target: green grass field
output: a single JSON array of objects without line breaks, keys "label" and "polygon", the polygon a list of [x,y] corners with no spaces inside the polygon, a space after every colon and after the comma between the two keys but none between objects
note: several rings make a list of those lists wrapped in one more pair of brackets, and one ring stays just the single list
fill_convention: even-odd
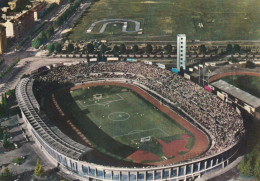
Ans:
[{"label": "green grass field", "polygon": [[[117,40],[176,40],[176,35],[180,33],[185,33],[189,39],[202,40],[255,40],[260,38],[260,0],[195,0],[135,0],[99,0],[92,5],[83,15],[76,24],[68,38],[75,41],[96,39]],[[102,24],[97,25],[90,34],[85,33],[93,22],[105,19],[115,19],[117,18],[132,19],[140,22],[144,33],[141,35],[137,35],[137,33],[125,33],[121,32],[121,25],[119,24],[115,27],[109,26],[103,34],[99,34],[99,29],[101,28]],[[130,29],[133,29],[133,24],[130,23]],[[199,24],[204,26],[199,26]]]},{"label": "green grass field", "polygon": [[227,76],[220,79],[223,80],[247,92],[259,98],[260,98],[260,77],[247,75],[238,75],[234,76]]},{"label": "green grass field", "polygon": [[[193,147],[195,140],[194,136],[175,121],[170,118],[140,96],[129,89],[122,87],[105,85],[107,86],[98,86],[73,90],[61,96],[58,96],[58,101],[64,112],[72,118],[73,122],[81,131],[89,139],[96,149],[110,156],[120,159],[127,160],[126,158],[131,154],[140,149],[155,154],[163,161],[164,153],[161,146],[156,139],[160,139],[166,142],[182,139],[181,136],[185,134],[190,136],[185,147],[189,150]],[[150,141],[142,142],[140,138],[150,137]]]}]

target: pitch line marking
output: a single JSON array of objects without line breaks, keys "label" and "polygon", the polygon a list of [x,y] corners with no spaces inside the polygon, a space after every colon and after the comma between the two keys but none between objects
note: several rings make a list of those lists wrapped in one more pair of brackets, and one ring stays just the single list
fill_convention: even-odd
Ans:
[{"label": "pitch line marking", "polygon": [[112,137],[115,138],[119,137],[132,135],[140,133],[149,131],[154,130],[160,130],[160,132],[162,132],[168,136],[170,135],[168,134],[164,131],[163,131],[159,128],[151,128],[153,129],[142,130],[138,130],[138,132],[134,132],[137,130],[130,131],[129,133],[115,136]]},{"label": "pitch line marking", "polygon": [[[115,122],[125,121],[129,119],[130,117],[129,113],[125,112],[112,112],[114,113],[110,113],[108,116],[108,119]],[[113,115],[114,114],[119,114],[120,117],[121,115],[122,114],[127,116],[128,117],[121,119],[113,119],[109,117]]]},{"label": "pitch line marking", "polygon": [[[119,98],[120,99],[116,99],[109,101],[107,101],[102,103],[98,103],[88,104],[85,105],[81,102],[83,101],[78,100],[75,102],[77,102],[82,106],[80,107],[86,108],[92,106],[98,105],[105,106],[111,103],[120,101],[125,100],[123,97],[118,94],[116,94]],[[110,98],[108,97],[106,98],[101,98],[104,99]]]}]

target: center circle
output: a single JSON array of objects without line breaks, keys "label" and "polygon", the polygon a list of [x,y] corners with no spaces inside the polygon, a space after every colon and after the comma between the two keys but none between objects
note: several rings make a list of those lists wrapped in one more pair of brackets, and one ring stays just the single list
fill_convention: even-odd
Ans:
[{"label": "center circle", "polygon": [[125,121],[129,119],[130,117],[130,115],[128,113],[124,112],[112,112],[114,113],[110,113],[108,116],[108,120],[109,119],[112,121]]}]

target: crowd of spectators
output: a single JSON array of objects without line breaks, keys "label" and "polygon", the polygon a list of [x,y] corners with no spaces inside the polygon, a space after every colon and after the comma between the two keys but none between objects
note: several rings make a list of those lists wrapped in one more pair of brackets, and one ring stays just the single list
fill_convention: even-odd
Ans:
[{"label": "crowd of spectators", "polygon": [[59,66],[49,70],[47,72],[34,75],[39,90],[47,90],[51,84],[57,86],[68,83],[79,83],[93,80],[119,78],[131,80],[133,83],[137,82],[156,92],[171,101],[180,109],[194,119],[194,121],[206,128],[212,139],[212,147],[203,155],[211,155],[221,151],[238,142],[245,132],[241,115],[237,113],[233,107],[220,99],[215,95],[205,90],[201,87],[193,82],[171,72],[171,71],[151,65],[147,65],[143,63],[119,62],[108,62],[106,63],[80,63],[75,65],[65,66]]}]

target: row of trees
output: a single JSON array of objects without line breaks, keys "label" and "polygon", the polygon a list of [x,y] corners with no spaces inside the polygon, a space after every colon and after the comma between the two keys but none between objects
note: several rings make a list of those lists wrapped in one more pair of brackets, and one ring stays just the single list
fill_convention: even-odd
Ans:
[{"label": "row of trees", "polygon": [[0,110],[0,117],[3,117],[7,115],[8,113],[8,109],[9,109],[7,96],[6,92],[4,95],[3,93],[1,97]]},{"label": "row of trees", "polygon": [[[238,53],[242,50],[241,49],[240,45],[236,44],[232,45],[233,44],[228,44],[226,47],[226,53],[230,54],[234,53]],[[206,46],[203,44],[199,46],[199,50],[200,54],[206,54],[208,50]]]},{"label": "row of trees", "polygon": [[43,44],[49,40],[50,38],[54,33],[54,29],[60,26],[73,14],[83,1],[84,0],[77,0],[72,4],[71,4],[69,8],[60,16],[57,19],[54,23],[53,25],[49,26],[46,30],[41,32],[32,42],[32,46],[37,49]]},{"label": "row of trees", "polygon": [[[137,44],[133,45],[131,49],[127,49],[125,45],[126,44],[121,44],[118,46],[119,45],[114,45],[111,51],[112,53],[117,54],[123,54],[127,52],[128,51],[130,51],[135,54],[139,52],[144,52],[148,54],[151,54],[155,50],[153,46],[150,44],[146,44],[146,45],[142,50]],[[162,48],[156,49],[160,51],[165,51],[169,54],[173,51],[172,45],[168,44]],[[99,51],[104,54],[105,52],[109,50],[109,46],[108,48],[105,44],[101,44],[98,48]],[[86,47],[87,53],[93,53],[93,52],[95,49],[93,44],[89,43]]]},{"label": "row of trees", "polygon": [[61,53],[62,49],[62,45],[59,43],[54,43],[56,44],[50,43],[47,45],[47,51],[48,49],[49,53],[53,53],[55,51],[57,53]]},{"label": "row of trees", "polygon": [[[39,177],[40,177],[44,176],[45,170],[43,168],[42,164],[41,164],[39,159],[38,159],[36,164],[34,172],[34,176]],[[7,166],[6,166],[0,176],[0,181],[1,179],[8,180],[12,179],[12,178],[14,175]]]},{"label": "row of trees", "polygon": [[239,53],[241,49],[240,45],[236,44],[232,45],[233,44],[228,44],[226,48],[226,53]]},{"label": "row of trees", "polygon": [[61,25],[74,13],[83,1],[84,0],[77,0],[72,4],[71,4],[69,8],[59,17],[57,19],[54,23],[55,28],[59,27]]},{"label": "row of trees", "polygon": [[44,43],[50,39],[50,38],[54,33],[54,28],[53,26],[49,26],[46,30],[41,32],[32,42],[32,46],[37,49]]},{"label": "row of trees", "polygon": [[[131,53],[135,54],[138,53],[145,53],[149,54],[153,53],[154,48],[151,44],[147,44],[144,48],[141,48],[137,45],[133,45],[130,50],[126,48],[125,44],[115,45],[112,47],[109,46],[103,43],[102,44],[98,44],[88,43],[84,48],[84,52],[87,53],[96,53],[100,52],[103,54],[108,51],[116,56],[120,54]],[[52,53],[55,51],[56,53],[60,53],[62,49],[62,45],[59,43],[55,43],[57,44],[50,43],[49,45],[48,43],[47,50],[50,52],[48,53]],[[160,51],[165,51],[169,54],[173,51],[172,45],[169,44],[165,46],[164,45],[163,50],[161,47]],[[77,50],[72,43],[69,43],[66,50],[67,53],[71,53],[75,50]]]}]

